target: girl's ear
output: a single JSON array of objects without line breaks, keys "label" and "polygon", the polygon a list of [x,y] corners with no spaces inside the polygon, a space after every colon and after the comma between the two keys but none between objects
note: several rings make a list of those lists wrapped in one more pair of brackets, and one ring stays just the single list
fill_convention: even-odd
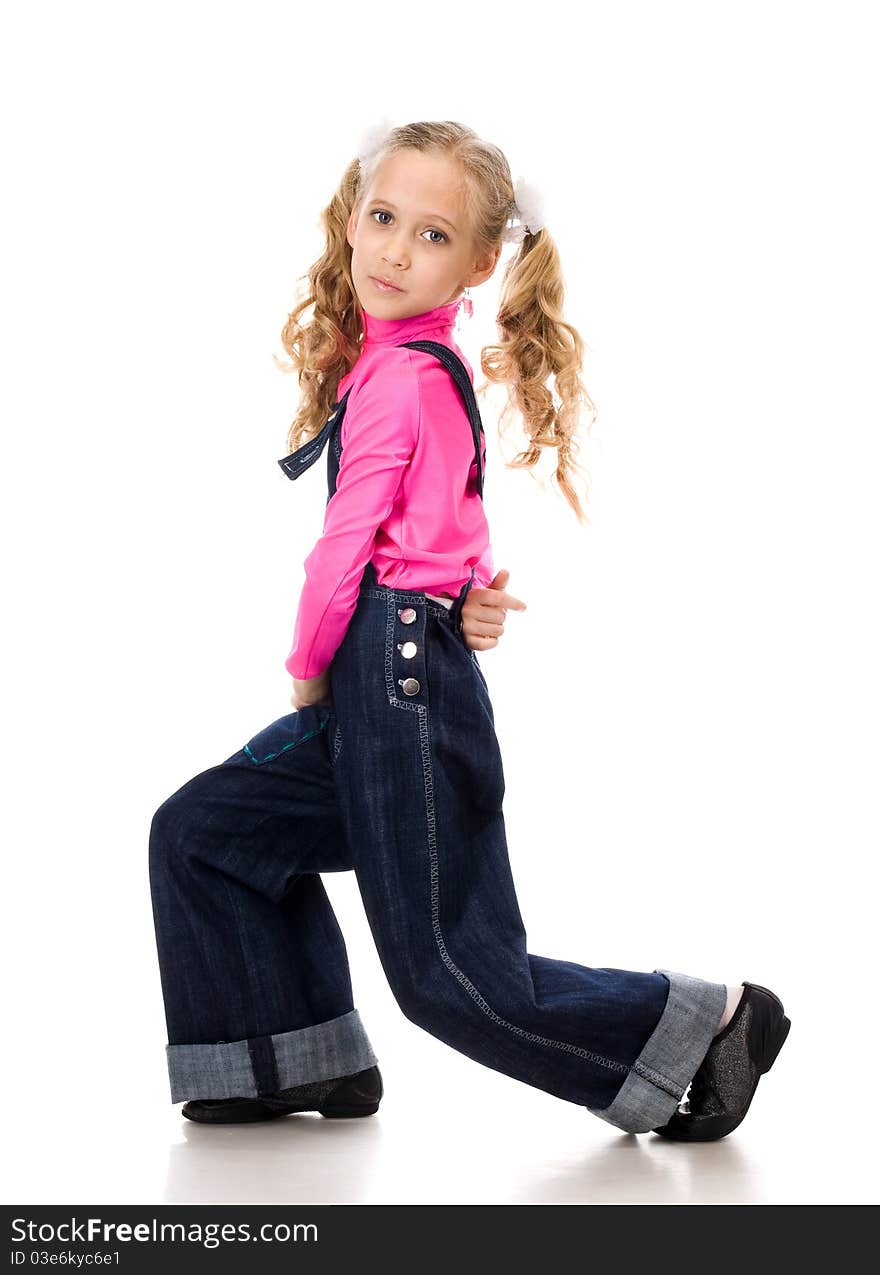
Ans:
[{"label": "girl's ear", "polygon": [[491,253],[476,263],[473,271],[466,282],[467,286],[474,287],[490,278],[496,267],[502,250],[499,244]]}]

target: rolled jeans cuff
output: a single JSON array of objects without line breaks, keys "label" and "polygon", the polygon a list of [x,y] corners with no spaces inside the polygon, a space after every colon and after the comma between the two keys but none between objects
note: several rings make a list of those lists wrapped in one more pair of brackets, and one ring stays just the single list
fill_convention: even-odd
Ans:
[{"label": "rolled jeans cuff", "polygon": [[667,1001],[660,1019],[611,1104],[605,1108],[586,1107],[591,1113],[628,1132],[642,1134],[665,1124],[676,1110],[686,1089],[707,1053],[725,1008],[727,996],[727,985],[706,981],[686,974],[664,969],[653,971],[665,975],[670,985]]},{"label": "rolled jeans cuff", "polygon": [[302,1029],[226,1042],[166,1045],[166,1051],[172,1103],[195,1099],[243,1097],[255,1098],[297,1085],[354,1074],[375,1065],[377,1061],[358,1012],[355,1008],[347,1014]]}]

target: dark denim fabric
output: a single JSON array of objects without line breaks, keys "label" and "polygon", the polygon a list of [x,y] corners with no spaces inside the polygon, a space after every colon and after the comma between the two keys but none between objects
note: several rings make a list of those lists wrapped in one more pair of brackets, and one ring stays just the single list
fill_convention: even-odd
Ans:
[{"label": "dark denim fabric", "polygon": [[[345,943],[319,873],[354,870],[385,975],[401,1010],[410,1021],[479,1063],[585,1108],[623,1130],[643,1133],[669,1119],[708,1049],[726,1003],[726,986],[661,968],[647,973],[584,965],[530,953],[509,863],[503,812],[505,781],[489,692],[477,655],[467,648],[459,621],[474,571],[450,610],[417,592],[381,586],[368,563],[352,619],[331,666],[329,702],[284,715],[266,726],[223,762],[194,777],[155,811],[150,834],[150,879],[168,1036],[167,1056],[172,1100],[258,1095],[309,1081],[351,1074],[378,1062],[353,1001]],[[300,449],[311,465],[332,432],[326,428],[320,446]]]},{"label": "dark denim fabric", "polygon": [[169,1041],[167,1054],[173,1101],[202,1097],[253,1096],[303,1082],[350,1074],[377,1061],[353,1002],[345,943],[319,874],[354,869],[384,972],[404,1015],[423,1029],[486,1066],[589,1109],[622,1128],[640,1133],[669,1119],[708,1048],[725,1005],[726,987],[669,971],[637,972],[587,966],[530,953],[509,864],[503,815],[504,775],[489,693],[476,653],[469,650],[451,612],[419,593],[380,587],[368,569],[353,619],[331,667],[331,702],[281,716],[221,764],[193,778],[156,810],[151,831],[150,874]]}]

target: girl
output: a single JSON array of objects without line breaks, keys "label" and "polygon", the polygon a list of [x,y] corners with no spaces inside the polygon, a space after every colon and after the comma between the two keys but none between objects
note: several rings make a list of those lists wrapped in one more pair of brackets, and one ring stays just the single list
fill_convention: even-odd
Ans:
[{"label": "girl", "polygon": [[[580,520],[583,514],[571,484],[578,405],[589,401],[579,380],[582,340],[559,314],[563,290],[559,261],[533,192],[513,180],[504,154],[463,125],[447,121],[413,123],[369,136],[325,211],[326,249],[309,273],[310,294],[291,314],[283,336],[303,393],[281,469],[296,480],[328,446],[328,496],[322,535],[308,557],[287,669],[293,678],[293,711],[268,725],[225,761],[196,776],[163,803],[152,818],[149,869],[167,1028],[171,1096],[189,1119],[215,1123],[270,1119],[298,1110],[350,1117],[376,1112],[383,1090],[377,1059],[353,1000],[345,943],[319,874],[354,869],[385,974],[404,1014],[418,1026],[480,1063],[578,1105],[622,1130],[689,1140],[719,1139],[737,1126],[791,1026],[776,995],[757,984],[724,985],[666,969],[643,972],[590,967],[529,953],[509,864],[502,811],[504,780],[490,697],[476,653],[497,646],[508,610],[526,609],[494,571],[482,498],[485,447],[468,364],[452,336],[463,292],[491,278],[506,241],[518,245],[504,276],[498,322],[501,340],[480,358],[486,376],[511,386],[532,445],[518,463],[534,465],[543,446],[558,449],[556,481]],[[552,372],[561,403],[556,407],[546,382]]]}]

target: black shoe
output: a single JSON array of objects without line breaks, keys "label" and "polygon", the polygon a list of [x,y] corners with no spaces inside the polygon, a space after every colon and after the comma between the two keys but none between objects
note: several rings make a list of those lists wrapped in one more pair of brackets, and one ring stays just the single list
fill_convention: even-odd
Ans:
[{"label": "black shoe", "polygon": [[181,1113],[186,1118],[197,1122],[227,1124],[269,1120],[277,1118],[287,1113],[280,1110],[274,1110],[261,1100],[238,1097],[223,1099],[210,1099],[190,1100],[183,1104]]},{"label": "black shoe", "polygon": [[238,1097],[219,1099],[190,1100],[183,1105],[182,1114],[190,1120],[206,1123],[235,1123],[272,1120],[292,1113],[314,1111],[328,1118],[367,1116],[376,1113],[384,1090],[380,1072],[377,1065],[355,1074],[300,1085],[257,1099]]},{"label": "black shoe", "polygon": [[713,1040],[691,1083],[687,1102],[680,1106],[667,1123],[652,1131],[669,1138],[686,1141],[706,1141],[720,1139],[735,1129],[745,1117],[761,1076],[770,1069],[787,1037],[791,1024],[778,997],[768,989],[749,982],[743,982],[744,991],[730,1022]]}]

